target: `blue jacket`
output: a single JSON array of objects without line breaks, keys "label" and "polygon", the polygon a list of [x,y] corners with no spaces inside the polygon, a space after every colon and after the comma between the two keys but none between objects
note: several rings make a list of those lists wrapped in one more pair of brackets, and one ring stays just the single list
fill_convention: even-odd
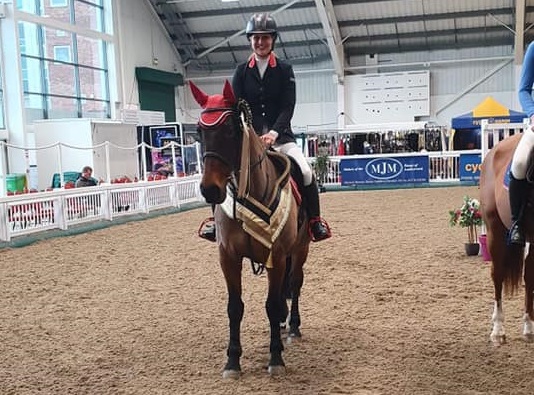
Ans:
[{"label": "blue jacket", "polygon": [[261,78],[253,55],[246,63],[241,64],[236,68],[232,81],[232,86],[237,99],[241,98],[247,101],[251,108],[253,119],[253,126],[257,134],[261,135],[266,133],[270,130],[274,130],[279,133],[276,143],[281,144],[289,142],[295,142],[295,138],[291,128],[291,119],[293,115],[296,101],[296,90],[294,73],[291,65],[281,60],[271,53],[268,66],[263,78]]},{"label": "blue jacket", "polygon": [[534,81],[534,42],[531,42],[527,48],[524,58],[523,63],[519,85],[519,100],[523,110],[528,115],[529,119],[534,113],[534,101],[532,97],[532,92]]}]

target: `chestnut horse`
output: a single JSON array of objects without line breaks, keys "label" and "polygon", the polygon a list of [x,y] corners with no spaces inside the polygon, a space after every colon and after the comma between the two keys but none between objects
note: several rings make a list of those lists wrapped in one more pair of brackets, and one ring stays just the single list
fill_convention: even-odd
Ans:
[{"label": "chestnut horse", "polygon": [[253,262],[264,264],[267,270],[268,286],[266,309],[270,326],[270,358],[268,372],[272,375],[284,374],[285,368],[282,356],[283,346],[280,323],[285,321],[288,314],[286,295],[291,296],[288,340],[300,337],[299,295],[303,282],[303,266],[307,258],[311,239],[306,226],[308,220],[304,211],[300,210],[289,180],[290,161],[287,156],[268,149],[252,129],[250,110],[244,101],[237,102],[230,84],[226,81],[222,94],[208,96],[191,82],[190,87],[195,99],[203,109],[197,124],[203,150],[203,173],[200,185],[200,190],[207,203],[216,205],[214,213],[220,264],[226,281],[228,296],[227,309],[230,329],[226,363],[223,373],[224,378],[238,378],[241,370],[240,359],[242,352],[240,337],[240,329],[244,308],[242,297],[242,260],[247,257]]},{"label": "chestnut horse", "polygon": [[[534,313],[533,308],[534,286],[534,251],[529,247],[526,258],[524,248],[507,244],[507,232],[511,225],[511,215],[508,192],[504,184],[515,149],[522,134],[516,134],[501,141],[490,151],[483,161],[480,178],[480,194],[483,219],[487,229],[487,241],[492,260],[492,278],[494,286],[494,308],[492,316],[493,327],[490,338],[494,345],[501,345],[506,341],[502,300],[503,285],[505,293],[513,295],[521,284],[521,279],[524,269],[524,287],[525,291],[523,323],[523,337],[529,342],[534,340]],[[534,226],[531,197],[523,215],[523,224],[527,240],[530,246],[534,239]]]}]

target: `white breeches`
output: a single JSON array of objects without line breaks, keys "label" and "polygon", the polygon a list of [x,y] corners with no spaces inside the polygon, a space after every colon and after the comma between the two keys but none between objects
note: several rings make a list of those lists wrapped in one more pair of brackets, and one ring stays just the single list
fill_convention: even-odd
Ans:
[{"label": "white breeches", "polygon": [[304,185],[307,186],[311,184],[313,179],[313,174],[312,170],[303,153],[296,143],[292,142],[290,142],[283,144],[276,144],[272,147],[277,151],[283,153],[291,157],[296,161],[300,168],[303,176]]},{"label": "white breeches", "polygon": [[512,161],[511,170],[512,174],[515,178],[520,180],[525,179],[527,167],[528,157],[531,151],[534,146],[534,132],[530,126],[523,132],[523,133],[514,153]]}]

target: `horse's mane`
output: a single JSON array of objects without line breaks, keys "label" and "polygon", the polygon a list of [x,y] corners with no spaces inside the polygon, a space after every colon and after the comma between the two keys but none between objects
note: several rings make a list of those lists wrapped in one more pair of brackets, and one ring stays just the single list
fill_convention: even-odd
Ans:
[{"label": "horse's mane", "polygon": [[237,103],[236,107],[238,112],[238,117],[244,123],[240,126],[249,129],[250,135],[249,137],[251,142],[254,144],[254,151],[258,151],[260,152],[265,149],[263,143],[257,134],[253,126],[252,119],[252,112],[250,106],[246,100],[240,98]]}]

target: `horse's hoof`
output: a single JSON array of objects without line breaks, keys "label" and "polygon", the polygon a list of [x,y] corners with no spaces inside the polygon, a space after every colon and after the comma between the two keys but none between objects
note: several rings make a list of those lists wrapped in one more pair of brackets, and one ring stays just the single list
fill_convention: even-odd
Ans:
[{"label": "horse's hoof", "polygon": [[223,379],[233,379],[235,380],[240,378],[241,372],[236,370],[224,370],[222,375]]},{"label": "horse's hoof", "polygon": [[292,344],[297,343],[301,340],[301,336],[297,335],[293,333],[290,333],[287,338],[286,341],[286,342],[288,345]]},{"label": "horse's hoof", "polygon": [[506,343],[506,336],[504,335],[491,335],[490,338],[494,346],[500,346]]},{"label": "horse's hoof", "polygon": [[534,334],[530,333],[526,334],[524,334],[523,337],[525,341],[525,342],[529,343],[533,343],[534,341]]},{"label": "horse's hoof", "polygon": [[274,376],[278,376],[285,375],[286,371],[286,370],[285,366],[281,365],[276,365],[278,366],[270,366],[268,367],[268,371],[269,375]]}]

